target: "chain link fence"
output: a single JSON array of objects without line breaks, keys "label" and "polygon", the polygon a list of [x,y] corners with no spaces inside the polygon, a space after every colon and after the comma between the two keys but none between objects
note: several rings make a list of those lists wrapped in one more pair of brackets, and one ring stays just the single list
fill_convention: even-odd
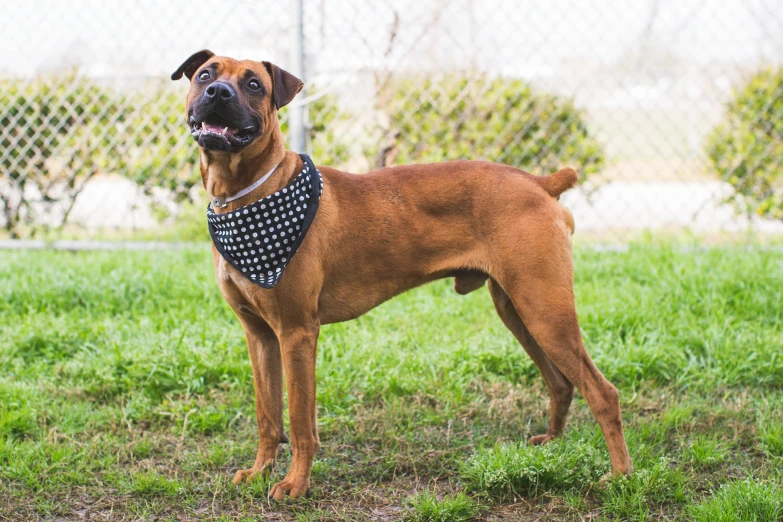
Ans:
[{"label": "chain link fence", "polygon": [[[0,6],[4,63],[0,73],[0,223],[8,236],[138,235],[158,239],[182,237],[203,228],[204,197],[197,169],[197,153],[184,121],[185,82],[169,82],[168,75],[191,53],[205,47],[223,55],[272,61],[287,69],[301,51],[307,91],[295,102],[303,107],[308,149],[316,163],[358,172],[393,164],[466,158],[501,161],[541,175],[567,165],[581,172],[581,187],[564,195],[563,202],[573,211],[580,233],[610,240],[624,239],[643,230],[662,232],[691,230],[704,235],[743,232],[783,233],[783,12],[774,0],[712,2],[651,0],[623,4],[606,0],[535,2],[503,0],[405,0],[386,2],[355,0],[214,3],[185,1],[120,3],[79,0],[72,2],[6,0]],[[286,109],[280,117],[285,132],[289,132]],[[302,8],[302,27],[297,23],[296,7]]]}]

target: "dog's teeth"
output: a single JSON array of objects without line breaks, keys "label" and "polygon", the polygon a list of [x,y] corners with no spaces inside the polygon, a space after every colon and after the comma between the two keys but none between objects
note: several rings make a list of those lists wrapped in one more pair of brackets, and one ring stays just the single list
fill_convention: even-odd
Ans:
[{"label": "dog's teeth", "polygon": [[206,131],[206,128],[205,123],[206,122],[202,121],[202,130]]},{"label": "dog's teeth", "polygon": [[225,135],[227,131],[228,127],[227,127],[223,129],[221,133],[223,135]]}]

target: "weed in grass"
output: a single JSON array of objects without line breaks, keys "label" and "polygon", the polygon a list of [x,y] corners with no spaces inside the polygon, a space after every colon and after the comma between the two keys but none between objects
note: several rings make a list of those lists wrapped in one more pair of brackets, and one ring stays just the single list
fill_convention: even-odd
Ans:
[{"label": "weed in grass", "polygon": [[206,467],[207,469],[214,470],[227,466],[231,461],[232,455],[230,449],[221,441],[219,442],[210,442],[199,454],[196,460],[196,467]]},{"label": "weed in grass", "polygon": [[564,491],[588,487],[605,473],[609,469],[606,458],[595,446],[583,440],[571,440],[561,438],[542,446],[530,446],[524,443],[499,445],[492,448],[477,451],[462,468],[461,477],[471,491],[483,492],[496,499],[506,499],[516,496],[534,496],[543,491]]},{"label": "weed in grass", "polygon": [[565,491],[563,494],[564,501],[567,506],[578,513],[588,511],[590,510],[590,504],[585,494],[581,491]]},{"label": "weed in grass", "polygon": [[40,430],[38,424],[37,413],[34,407],[33,392],[23,385],[11,383],[4,379],[0,379],[0,438],[7,438],[13,440],[32,438],[39,434]]},{"label": "weed in grass", "polygon": [[779,458],[783,457],[783,423],[774,417],[769,419],[760,419],[759,428],[759,438],[762,449],[769,457]]},{"label": "weed in grass", "polygon": [[134,443],[131,447],[132,454],[135,458],[140,459],[145,459],[149,457],[152,453],[152,441],[148,438],[142,438]]},{"label": "weed in grass", "polygon": [[676,430],[682,426],[690,424],[694,422],[696,406],[693,404],[677,404],[665,411],[661,420],[662,426],[666,429]]},{"label": "weed in grass", "polygon": [[296,513],[294,520],[297,522],[319,522],[323,520],[351,520],[347,517],[335,517],[335,512],[325,509],[319,509],[318,508]]},{"label": "weed in grass", "polygon": [[271,487],[274,483],[282,478],[282,477],[272,472],[265,475],[263,474],[257,474],[249,484],[242,486],[244,493],[249,495],[256,499],[260,499],[267,500]]},{"label": "weed in grass", "polygon": [[711,434],[707,435],[696,435],[689,441],[682,445],[683,458],[687,461],[696,466],[707,468],[713,468],[721,464],[727,459],[729,452],[729,448],[728,444],[721,440],[717,434]]},{"label": "weed in grass", "polygon": [[664,504],[682,502],[685,498],[686,476],[678,469],[673,469],[667,458],[661,458],[656,462],[646,467],[640,468],[638,462],[635,472],[631,475],[612,479],[600,493],[603,512],[617,517],[621,520],[645,520],[654,512],[666,511]]},{"label": "weed in grass", "polygon": [[153,471],[138,473],[132,476],[129,491],[137,495],[146,496],[155,496],[160,495],[173,497],[184,492],[185,488],[182,483],[174,479],[164,477]]},{"label": "weed in grass", "polygon": [[778,484],[764,484],[750,480],[745,480],[723,485],[709,497],[697,504],[691,505],[688,510],[691,519],[697,522],[779,522],[783,517],[783,491]]},{"label": "weed in grass", "polygon": [[187,429],[197,433],[207,435],[217,433],[226,430],[231,419],[236,413],[231,411],[224,406],[217,406],[208,405],[202,408],[196,409],[192,415],[188,417],[188,422]]},{"label": "weed in grass", "polygon": [[463,492],[459,492],[453,495],[447,495],[439,500],[435,494],[430,492],[424,492],[413,498],[410,502],[414,510],[414,514],[408,519],[412,522],[466,522],[475,518],[480,510],[478,504]]},{"label": "weed in grass", "polygon": [[6,435],[9,439],[16,440],[30,437],[38,432],[38,427],[35,412],[29,409],[25,408],[14,411],[0,411],[0,434]]}]

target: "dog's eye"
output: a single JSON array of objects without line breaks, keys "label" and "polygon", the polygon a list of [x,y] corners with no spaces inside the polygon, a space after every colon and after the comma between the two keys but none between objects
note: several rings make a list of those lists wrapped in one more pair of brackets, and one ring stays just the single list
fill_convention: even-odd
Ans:
[{"label": "dog's eye", "polygon": [[252,80],[250,80],[248,84],[249,88],[253,90],[258,90],[261,86],[260,82],[258,80],[254,79]]},{"label": "dog's eye", "polygon": [[210,78],[210,72],[205,70],[200,73],[198,77],[200,81],[201,80],[206,80]]}]

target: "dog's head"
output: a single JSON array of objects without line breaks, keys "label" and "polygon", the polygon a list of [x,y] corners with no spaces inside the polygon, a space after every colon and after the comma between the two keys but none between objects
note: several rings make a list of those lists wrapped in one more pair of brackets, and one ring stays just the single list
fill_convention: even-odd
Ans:
[{"label": "dog's head", "polygon": [[188,123],[192,134],[201,148],[232,153],[241,151],[262,136],[277,129],[277,110],[288,104],[303,87],[302,81],[272,63],[241,60],[215,56],[210,50],[202,50],[189,57],[171,76],[172,80],[179,80],[184,75],[192,82],[186,103]]}]

